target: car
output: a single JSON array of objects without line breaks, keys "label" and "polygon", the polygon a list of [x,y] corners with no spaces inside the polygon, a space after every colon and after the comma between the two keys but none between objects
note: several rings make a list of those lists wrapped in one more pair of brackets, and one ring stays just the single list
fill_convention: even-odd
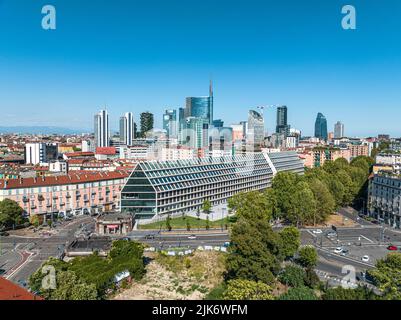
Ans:
[{"label": "car", "polygon": [[334,237],[338,234],[336,232],[332,231],[327,233],[327,237]]},{"label": "car", "polygon": [[146,236],[145,234],[145,239],[146,239],[150,240],[155,238],[155,236],[151,234],[147,234]]},{"label": "car", "polygon": [[341,253],[342,256],[344,256],[348,255],[349,251],[348,249],[343,249]]},{"label": "car", "polygon": [[228,247],[230,246],[230,242],[226,242],[222,245],[227,248]]},{"label": "car", "polygon": [[361,260],[364,262],[368,262],[370,259],[368,255],[364,255]]},{"label": "car", "polygon": [[371,223],[375,224],[379,224],[379,221],[375,220],[372,220]]},{"label": "car", "polygon": [[131,241],[131,238],[127,237],[125,237],[120,240],[127,241]]},{"label": "car", "polygon": [[334,253],[336,253],[340,254],[343,250],[343,248],[342,247],[338,247],[334,249]]},{"label": "car", "polygon": [[6,270],[4,269],[0,269],[0,276],[6,273]]},{"label": "car", "polygon": [[318,229],[311,231],[315,234],[322,234],[322,230],[321,229]]},{"label": "car", "polygon": [[189,241],[190,240],[194,240],[198,238],[194,235],[192,235],[188,236]]},{"label": "car", "polygon": [[393,245],[389,245],[387,248],[387,250],[392,251],[396,251],[399,249],[397,247]]},{"label": "car", "polygon": [[9,236],[9,233],[4,231],[1,231],[0,234],[0,236],[7,237],[5,236]]}]

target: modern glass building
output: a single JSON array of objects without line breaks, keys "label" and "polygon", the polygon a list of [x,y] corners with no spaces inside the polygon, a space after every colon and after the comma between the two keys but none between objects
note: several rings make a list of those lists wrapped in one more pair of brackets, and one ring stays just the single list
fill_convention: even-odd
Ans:
[{"label": "modern glass building", "polygon": [[327,121],[325,117],[322,113],[318,113],[315,124],[315,137],[319,138],[319,139],[327,141],[328,138]]},{"label": "modern glass building", "polygon": [[95,143],[95,147],[107,147],[111,144],[110,143],[109,118],[108,113],[106,110],[102,110],[94,116],[94,129]]},{"label": "modern glass building", "polygon": [[186,99],[186,117],[193,117],[207,119],[209,124],[212,124],[213,119],[212,118],[213,111],[212,110],[212,98],[210,97],[189,97],[187,98]]},{"label": "modern glass building", "polygon": [[172,109],[168,109],[170,110],[165,110],[165,112],[163,115],[163,129],[166,130],[168,137],[176,137],[177,135],[177,121],[176,110]]},{"label": "modern glass building", "polygon": [[285,106],[281,106],[277,108],[277,114],[276,129],[276,133],[284,134],[286,138],[289,135],[290,127],[288,124],[287,119],[287,107]]},{"label": "modern glass building", "polygon": [[264,131],[264,121],[263,116],[259,113],[253,110],[250,110],[248,114],[248,123],[247,140],[251,143],[255,144],[256,145],[260,145],[263,143],[265,134]]},{"label": "modern glass building", "polygon": [[132,172],[121,192],[121,208],[122,212],[134,214],[136,219],[150,219],[158,215],[195,211],[200,208],[205,200],[211,201],[212,207],[226,202],[229,198],[242,191],[262,190],[270,187],[274,175],[281,171],[291,171],[302,175],[304,171],[303,164],[295,152],[282,152],[278,153],[253,153],[232,156],[200,158],[191,160],[159,161],[139,162]]}]

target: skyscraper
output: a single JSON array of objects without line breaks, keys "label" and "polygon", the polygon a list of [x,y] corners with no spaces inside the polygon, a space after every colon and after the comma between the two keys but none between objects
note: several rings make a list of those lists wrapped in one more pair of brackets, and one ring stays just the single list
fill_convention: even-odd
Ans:
[{"label": "skyscraper", "polygon": [[290,126],[288,125],[287,120],[287,107],[285,106],[281,106],[277,108],[277,116],[276,129],[276,133],[284,134],[286,136],[285,137],[289,135]]},{"label": "skyscraper", "polygon": [[147,132],[152,130],[153,129],[154,121],[154,117],[152,113],[148,112],[142,112],[140,116],[140,123],[141,127],[140,130],[142,139],[145,136]]},{"label": "skyscraper", "polygon": [[334,127],[334,138],[341,138],[345,136],[344,128],[344,124],[339,121],[338,120]]},{"label": "skyscraper", "polygon": [[168,109],[170,110],[165,110],[165,112],[163,115],[163,129],[166,130],[168,138],[169,137],[173,137],[173,138],[177,137],[177,121],[176,110]]},{"label": "skyscraper", "polygon": [[109,119],[107,110],[102,110],[94,116],[94,125],[95,143],[95,147],[107,147],[111,144],[110,143]]},{"label": "skyscraper", "polygon": [[327,125],[327,121],[325,117],[322,113],[319,112],[316,119],[315,124],[315,137],[319,138],[319,139],[327,141],[328,137]]},{"label": "skyscraper", "polygon": [[256,145],[260,145],[263,143],[264,139],[264,120],[261,114],[253,110],[250,110],[248,114],[248,125],[247,140],[251,143]]},{"label": "skyscraper", "polygon": [[209,95],[208,97],[186,97],[186,108],[184,112],[185,117],[193,117],[207,119],[210,126],[213,122],[213,87],[212,82],[210,82]]},{"label": "skyscraper", "polygon": [[132,145],[134,137],[135,137],[134,132],[134,122],[133,115],[131,112],[127,112],[121,117],[120,118],[120,143],[124,145],[128,145],[128,146]]}]

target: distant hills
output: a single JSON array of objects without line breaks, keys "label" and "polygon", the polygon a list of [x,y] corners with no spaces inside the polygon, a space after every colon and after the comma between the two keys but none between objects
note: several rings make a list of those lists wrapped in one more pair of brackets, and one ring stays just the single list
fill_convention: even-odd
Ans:
[{"label": "distant hills", "polygon": [[0,126],[0,133],[4,133],[35,134],[62,134],[67,135],[74,134],[87,133],[92,131],[93,130],[87,129],[73,129],[60,127],[50,126],[12,126],[8,127],[4,126]]}]

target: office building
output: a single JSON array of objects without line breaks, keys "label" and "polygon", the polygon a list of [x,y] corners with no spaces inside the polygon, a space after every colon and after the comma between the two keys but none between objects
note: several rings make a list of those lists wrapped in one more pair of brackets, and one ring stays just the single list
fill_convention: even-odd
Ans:
[{"label": "office building", "polygon": [[338,139],[341,138],[345,137],[344,126],[344,124],[339,121],[337,121],[334,127],[334,138]]},{"label": "office building", "polygon": [[285,106],[281,106],[277,108],[277,114],[276,129],[276,133],[284,134],[284,135],[286,138],[289,134],[290,130],[290,126],[288,125],[287,118],[287,107]]},{"label": "office building", "polygon": [[318,113],[315,123],[315,137],[320,139],[321,140],[327,141],[328,139],[327,121],[325,117],[322,113]]},{"label": "office building", "polygon": [[202,207],[204,201],[209,200],[213,206],[225,204],[230,197],[242,191],[263,190],[270,187],[273,178],[276,173],[282,171],[291,171],[303,175],[304,168],[296,152],[281,152],[268,154],[260,152],[226,157],[211,157],[189,160],[140,162],[132,172],[121,192],[121,212],[133,214],[136,219],[152,219],[159,215],[190,212],[194,212]]},{"label": "office building", "polygon": [[95,148],[98,147],[107,147],[111,144],[110,143],[109,118],[108,113],[106,110],[102,110],[94,116],[94,124],[95,144]]},{"label": "office building", "polygon": [[32,164],[34,165],[46,162],[46,144],[44,143],[27,143],[25,146],[25,162],[28,164]]},{"label": "office building", "polygon": [[119,131],[120,137],[120,143],[123,145],[132,145],[133,141],[135,137],[134,130],[134,120],[132,112],[127,112],[121,117],[120,118],[120,133]]},{"label": "office building", "polygon": [[249,144],[260,145],[263,143],[265,134],[264,133],[264,121],[263,116],[259,113],[253,110],[250,110],[248,114],[247,131],[247,141]]},{"label": "office building", "polygon": [[177,136],[177,121],[176,110],[170,109],[169,110],[165,110],[165,112],[163,115],[163,129],[166,130],[167,136],[167,137],[172,138],[176,138]]}]

